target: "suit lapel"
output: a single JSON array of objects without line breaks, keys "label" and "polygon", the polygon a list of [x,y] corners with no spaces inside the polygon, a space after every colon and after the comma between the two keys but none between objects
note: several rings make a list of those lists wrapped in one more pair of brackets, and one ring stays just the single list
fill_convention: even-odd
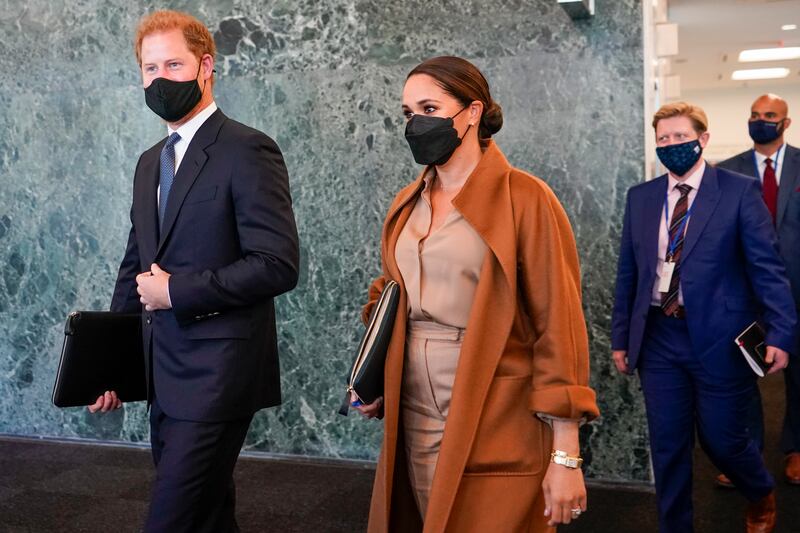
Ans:
[{"label": "suit lapel", "polygon": [[784,167],[781,171],[781,181],[778,190],[778,195],[776,223],[776,227],[779,229],[783,219],[791,196],[797,187],[800,186],[800,150],[790,146],[787,143],[783,163]]},{"label": "suit lapel", "polygon": [[134,212],[136,232],[140,249],[140,257],[144,265],[150,265],[155,255],[158,242],[157,190],[159,178],[159,169],[158,160],[164,141],[163,141],[144,154],[137,170],[137,174],[135,178],[136,188],[136,208]]},{"label": "suit lapel", "polygon": [[216,141],[217,136],[222,125],[227,118],[221,111],[217,110],[207,119],[197,131],[192,139],[182,160],[171,189],[168,198],[157,251],[154,260],[160,256],[177,219],[181,207],[186,196],[200,173],[208,158],[205,149]]},{"label": "suit lapel", "polygon": [[668,184],[667,176],[665,175],[655,180],[662,182],[657,185],[655,183],[650,193],[647,197],[644,204],[644,210],[639,219],[643,221],[641,226],[642,237],[641,237],[643,257],[650,273],[655,272],[659,253],[658,246],[659,242],[660,228]]},{"label": "suit lapel", "polygon": [[755,156],[755,149],[751,149],[745,153],[740,157],[742,158],[741,163],[742,173],[756,178],[760,180],[760,175]]},{"label": "suit lapel", "polygon": [[691,213],[687,229],[684,245],[681,254],[681,261],[684,261],[691,252],[698,241],[701,234],[716,208],[721,196],[719,189],[717,174],[717,170],[712,166],[707,164],[702,181],[694,201],[691,207]]}]

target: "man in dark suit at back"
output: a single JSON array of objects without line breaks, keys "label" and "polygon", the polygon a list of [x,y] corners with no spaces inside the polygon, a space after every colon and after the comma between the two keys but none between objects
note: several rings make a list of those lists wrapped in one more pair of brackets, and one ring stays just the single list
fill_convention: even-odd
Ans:
[{"label": "man in dark suit at back", "polygon": [[[784,134],[791,124],[786,101],[774,94],[765,94],[752,103],[748,127],[755,147],[718,164],[719,167],[757,178],[762,182],[763,198],[772,216],[778,235],[780,252],[786,266],[795,304],[800,310],[800,149],[784,143]],[[786,399],[785,413],[780,446],[785,455],[785,479],[789,484],[800,485],[800,366],[798,358],[800,354],[800,338],[791,354],[793,360],[784,371]],[[756,388],[748,413],[748,426],[762,452],[764,445],[764,424],[760,394]],[[721,474],[717,479],[721,485],[732,486],[731,482]]]},{"label": "man in dark suit at back", "polygon": [[[111,311],[141,313],[149,393],[151,441],[156,474],[145,532],[236,532],[233,469],[255,411],[281,403],[274,297],[292,289],[298,281],[298,240],[284,161],[276,143],[264,134],[226,117],[216,106],[213,96],[215,45],[207,28],[192,16],[172,11],[158,11],[141,19],[137,32],[135,53],[140,65],[147,105],[167,123],[167,136],[141,155],[134,176],[130,235],[112,298]],[[89,408],[92,412],[113,410],[121,405],[114,391],[108,391]]]}]

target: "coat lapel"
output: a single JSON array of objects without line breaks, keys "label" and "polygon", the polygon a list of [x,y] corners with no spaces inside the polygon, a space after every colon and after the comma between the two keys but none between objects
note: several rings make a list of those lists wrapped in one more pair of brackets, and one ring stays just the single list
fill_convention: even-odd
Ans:
[{"label": "coat lapel", "polygon": [[800,150],[797,149],[787,144],[783,162],[784,167],[781,171],[781,181],[778,192],[776,227],[780,228],[782,222],[791,196],[800,185]]},{"label": "coat lapel", "polygon": [[740,156],[741,158],[741,166],[743,174],[752,176],[758,179],[760,175],[759,170],[755,156],[755,150],[751,149]]},{"label": "coat lapel", "polygon": [[159,169],[158,160],[164,141],[162,141],[143,156],[137,171],[136,209],[134,213],[136,231],[142,264],[149,266],[153,261],[158,243],[157,189],[159,178]]},{"label": "coat lapel", "polygon": [[643,264],[647,265],[648,272],[652,273],[655,272],[659,253],[658,246],[665,200],[667,192],[668,181],[666,175],[656,179],[657,183],[653,183],[652,190],[645,200],[644,209],[639,220],[643,221],[641,227],[641,236]]},{"label": "coat lapel", "polygon": [[[401,288],[397,316],[395,322],[385,365],[384,395],[385,417],[383,422],[385,434],[382,457],[377,468],[384,469],[377,474],[384,477],[383,511],[387,520],[391,513],[392,491],[394,484],[394,474],[397,451],[395,445],[398,441],[401,388],[404,362],[407,319],[407,303],[406,288],[395,257],[394,250],[401,231],[409,218],[414,206],[416,197],[423,185],[424,171],[416,180],[402,191],[390,209],[383,227],[382,236],[385,276],[397,282]],[[394,436],[390,443],[390,436]]]},{"label": "coat lapel", "polygon": [[161,228],[159,244],[154,260],[158,258],[163,250],[172,229],[175,223],[181,207],[186,196],[197,178],[208,158],[205,149],[216,141],[217,136],[222,125],[227,118],[221,111],[217,110],[209,117],[197,131],[191,141],[176,174],[167,202],[163,223]]},{"label": "coat lapel", "polygon": [[684,261],[691,252],[698,241],[701,234],[712,215],[721,197],[719,188],[716,168],[707,164],[700,187],[691,208],[691,214],[688,223],[684,245],[681,254],[681,261]]}]

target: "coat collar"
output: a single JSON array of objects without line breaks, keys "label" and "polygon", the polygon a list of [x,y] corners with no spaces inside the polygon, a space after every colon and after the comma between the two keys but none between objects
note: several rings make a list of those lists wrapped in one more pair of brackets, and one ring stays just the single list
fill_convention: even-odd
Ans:
[{"label": "coat collar", "polygon": [[[479,424],[478,416],[484,404],[513,322],[517,289],[516,262],[516,228],[511,200],[511,173],[513,169],[496,145],[491,140],[480,161],[452,203],[488,245],[489,252],[483,264],[454,382],[451,411],[439,454],[449,460],[439,462],[431,491],[430,509],[435,509],[426,519],[426,531],[444,531]],[[409,217],[424,183],[425,169],[413,183],[400,192],[388,215],[383,234],[385,266],[390,277],[403,283],[394,255],[394,249],[402,229]],[[386,392],[387,412],[398,412],[399,384]],[[396,357],[386,361],[393,375],[402,375],[402,350],[395,350]],[[386,432],[397,434],[398,420],[386,418]]]},{"label": "coat collar", "polygon": [[[227,117],[218,109],[202,124],[193,137],[189,145],[177,172],[169,195],[154,261],[156,261],[163,250],[184,200],[208,158],[205,150],[216,141],[220,130]],[[158,161],[165,139],[152,151],[155,161],[153,165],[156,171],[155,179],[158,183]],[[158,208],[153,201],[151,208]]]},{"label": "coat collar", "polygon": [[721,197],[717,174],[717,169],[710,165],[706,165],[706,169],[699,189],[692,205],[691,217],[687,227],[685,240],[681,256],[681,261],[688,257],[697,243],[702,232],[709,221]]},{"label": "coat collar", "polygon": [[[709,221],[721,197],[716,167],[707,164],[701,183],[691,207],[691,216],[688,223],[685,240],[681,254],[681,262],[685,261],[697,243],[702,232]],[[652,258],[651,265],[654,271],[659,252],[657,248],[662,217],[668,181],[667,176],[663,175],[656,180],[647,198],[643,230],[647,236],[647,248],[645,252],[648,258]]]},{"label": "coat collar", "polygon": [[[504,273],[510,284],[515,277],[516,259],[516,240],[508,237],[515,234],[515,230],[512,210],[498,208],[510,203],[511,196],[510,191],[509,175],[513,168],[494,142],[490,140],[478,164],[467,179],[463,187],[453,200],[454,206],[484,240],[503,268]],[[430,166],[425,168],[411,184],[402,190],[387,216],[385,227],[388,231],[384,236],[384,242],[390,242],[392,251],[400,232],[412,211],[417,197],[424,187],[424,177],[434,169]],[[394,262],[394,253],[386,255],[392,265],[392,275],[399,279],[399,270]]]}]

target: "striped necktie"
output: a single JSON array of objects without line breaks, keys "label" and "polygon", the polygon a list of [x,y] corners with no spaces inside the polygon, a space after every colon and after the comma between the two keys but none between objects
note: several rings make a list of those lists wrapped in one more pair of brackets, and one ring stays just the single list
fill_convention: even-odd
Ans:
[{"label": "striped necktie", "polygon": [[678,297],[679,289],[680,258],[684,240],[686,225],[684,222],[688,214],[688,195],[692,187],[683,183],[676,186],[681,195],[676,204],[672,215],[669,227],[668,249],[672,249],[672,243],[674,243],[674,248],[670,258],[668,251],[665,260],[674,262],[675,266],[671,279],[668,292],[662,294],[661,307],[663,311],[667,316],[671,316],[675,314],[679,307]]}]

